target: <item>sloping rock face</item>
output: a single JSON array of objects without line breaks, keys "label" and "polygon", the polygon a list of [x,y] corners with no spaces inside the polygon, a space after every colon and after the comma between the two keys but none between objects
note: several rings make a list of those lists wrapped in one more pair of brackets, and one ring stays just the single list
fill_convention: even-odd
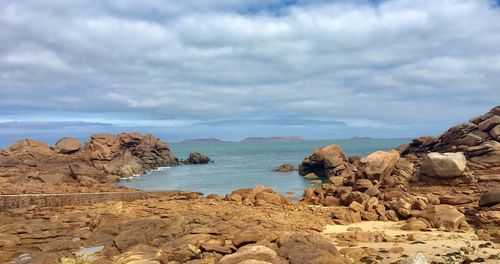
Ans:
[{"label": "sloping rock face", "polygon": [[403,151],[403,155],[422,155],[431,152],[437,152],[441,153],[448,152],[463,152],[468,162],[467,166],[473,171],[477,179],[484,182],[500,180],[500,106],[496,106],[487,113],[483,115],[473,118],[467,122],[455,126],[449,129],[438,137],[423,137],[413,140]]},{"label": "sloping rock face", "polygon": [[120,177],[129,177],[137,173],[141,173],[147,170],[172,164],[176,164],[178,161],[165,142],[158,139],[151,134],[143,135],[134,132],[115,135],[107,134],[99,134],[91,136],[90,140],[82,147],[78,139],[66,137],[58,141],[55,146],[50,147],[45,143],[28,139],[18,141],[10,147],[0,152],[0,194],[31,193],[91,192],[96,191],[112,191],[120,188],[106,183],[115,181]]}]

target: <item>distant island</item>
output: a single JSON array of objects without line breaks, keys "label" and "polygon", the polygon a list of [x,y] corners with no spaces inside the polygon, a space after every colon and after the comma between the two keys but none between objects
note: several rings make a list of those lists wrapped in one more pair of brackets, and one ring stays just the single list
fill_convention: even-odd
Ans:
[{"label": "distant island", "polygon": [[374,139],[371,137],[367,137],[355,136],[348,139],[353,140],[361,140],[370,139]]},{"label": "distant island", "polygon": [[274,142],[293,141],[302,141],[305,139],[301,136],[278,136],[276,137],[248,137],[241,140],[241,142],[260,142],[264,141],[268,142],[270,141]]},{"label": "distant island", "polygon": [[215,138],[202,138],[198,139],[186,139],[180,142],[183,143],[209,143],[224,142],[223,140]]}]

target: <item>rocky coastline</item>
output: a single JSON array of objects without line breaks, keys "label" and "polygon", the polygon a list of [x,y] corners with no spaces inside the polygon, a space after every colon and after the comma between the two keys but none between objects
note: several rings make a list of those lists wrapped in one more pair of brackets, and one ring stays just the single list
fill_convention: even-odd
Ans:
[{"label": "rocky coastline", "polygon": [[[84,145],[74,138],[62,138],[54,146],[28,139],[19,141],[10,147],[0,151],[0,199],[20,195],[28,197],[23,206],[11,202],[0,211],[0,263],[170,263],[261,263],[498,263],[500,257],[500,105],[487,113],[451,128],[437,137],[426,136],[414,139],[410,143],[388,151],[377,151],[365,157],[346,156],[340,146],[334,145],[318,148],[299,165],[299,173],[308,179],[330,181],[317,188],[306,188],[298,203],[292,203],[290,198],[262,186],[234,191],[224,197],[213,195],[203,196],[197,193],[172,191],[147,194],[115,185],[115,181],[159,167],[178,165],[183,163],[198,164],[210,162],[210,158],[195,152],[185,161],[179,160],[164,142],[149,134],[130,133],[93,135]],[[69,204],[49,199],[64,199],[56,194],[74,194],[76,198]],[[92,193],[117,193],[96,200]],[[290,163],[286,168],[276,167],[277,171],[294,169]],[[128,193],[141,193],[141,195],[122,195]]]}]

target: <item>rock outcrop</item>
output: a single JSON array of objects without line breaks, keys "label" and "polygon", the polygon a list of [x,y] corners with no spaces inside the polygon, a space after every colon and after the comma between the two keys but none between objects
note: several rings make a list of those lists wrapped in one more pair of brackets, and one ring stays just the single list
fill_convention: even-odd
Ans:
[{"label": "rock outcrop", "polygon": [[107,134],[92,135],[89,141],[82,147],[78,139],[67,137],[61,139],[51,148],[45,143],[28,139],[18,141],[10,147],[0,152],[0,175],[3,182],[0,186],[0,194],[33,193],[89,192],[102,191],[109,191],[121,189],[117,186],[106,184],[115,181],[120,177],[128,177],[155,168],[179,163],[176,157],[169,149],[166,143],[156,138],[152,134],[143,135],[135,133],[122,133],[117,135]]},{"label": "rock outcrop", "polygon": [[193,152],[192,154],[191,152],[186,162],[188,164],[207,164],[213,161],[208,157],[202,154],[197,152]]},{"label": "rock outcrop", "polygon": [[299,168],[299,173],[304,176],[310,173],[314,173],[320,177],[328,177],[331,181],[340,185],[349,182],[353,182],[354,178],[355,167],[350,164],[341,147],[337,145],[328,146],[316,149],[312,155],[304,159]]}]

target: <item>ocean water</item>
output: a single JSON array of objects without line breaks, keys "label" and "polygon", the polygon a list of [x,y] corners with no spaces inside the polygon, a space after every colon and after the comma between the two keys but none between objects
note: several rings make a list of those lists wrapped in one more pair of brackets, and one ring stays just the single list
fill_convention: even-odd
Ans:
[{"label": "ocean water", "polygon": [[134,188],[148,190],[180,190],[200,192],[204,194],[215,194],[224,195],[238,188],[249,188],[260,184],[284,194],[290,192],[301,195],[304,188],[312,186],[308,180],[299,175],[297,171],[289,172],[273,172],[271,168],[288,162],[298,166],[303,159],[311,154],[315,148],[332,144],[340,144],[347,156],[354,155],[364,156],[376,150],[387,150],[408,142],[410,139],[348,139],[344,140],[311,140],[291,142],[240,142],[204,143],[196,144],[192,143],[180,143],[168,144],[177,157],[184,159],[188,157],[190,152],[199,152],[208,156],[216,162],[204,165],[180,165],[149,172],[130,180],[122,180],[118,184]]}]

